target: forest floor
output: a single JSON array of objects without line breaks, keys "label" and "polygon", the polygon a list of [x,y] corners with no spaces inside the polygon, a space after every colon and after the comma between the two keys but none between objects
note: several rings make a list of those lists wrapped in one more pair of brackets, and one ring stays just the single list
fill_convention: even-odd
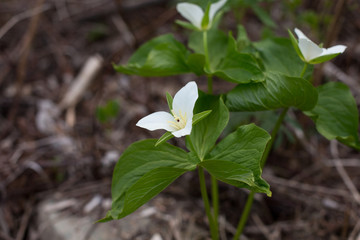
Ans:
[{"label": "forest floor", "polygon": [[[0,2],[0,240],[39,239],[42,235],[39,223],[39,204],[47,199],[69,200],[74,201],[57,209],[72,215],[85,217],[93,211],[100,217],[104,216],[109,207],[112,170],[118,158],[126,147],[140,139],[161,137],[162,132],[150,132],[134,126],[140,118],[152,112],[167,109],[165,91],[173,94],[190,80],[197,80],[200,89],[206,90],[206,80],[190,74],[176,77],[146,78],[115,73],[111,63],[125,63],[139,45],[160,34],[173,33],[178,40],[185,43],[187,31],[174,24],[175,20],[180,18],[174,7],[176,3],[164,0],[94,0],[84,1],[62,0],[6,0]],[[316,133],[313,123],[295,110],[291,110],[289,116],[297,119],[301,127],[297,128],[287,122],[263,172],[263,177],[271,186],[272,198],[260,194],[256,196],[249,221],[244,231],[244,237],[248,239],[286,240],[319,239],[329,240],[360,239],[360,153],[334,141],[330,142]],[[149,239],[156,234],[152,239],[209,239],[206,216],[203,210],[196,172],[190,172],[181,177],[145,207],[162,213],[146,215],[157,226],[153,233],[134,233],[121,239]],[[311,10],[336,16],[336,25],[319,26],[320,36],[327,36],[331,44],[343,44],[349,47],[341,58],[316,68],[315,75],[318,83],[326,81],[341,81],[349,85],[360,107],[360,5],[356,0],[343,1],[324,10],[325,1],[304,1],[297,11]],[[220,183],[220,230],[222,238],[230,240],[249,192]],[[295,23],[281,12],[285,1],[275,1],[264,5],[279,27],[274,32],[280,36],[287,37],[286,29],[295,28]],[[242,21],[252,41],[260,39],[262,24],[251,11],[246,10]],[[119,107],[117,116],[102,123],[96,115],[97,108],[110,102]],[[236,16],[231,12],[224,15],[225,28],[236,29]],[[216,79],[214,85],[215,93],[221,93],[234,86]],[[184,139],[172,139],[172,143],[184,147]],[[92,233],[90,230],[84,239],[90,239]],[[238,118],[240,114],[233,114],[232,118]]]}]

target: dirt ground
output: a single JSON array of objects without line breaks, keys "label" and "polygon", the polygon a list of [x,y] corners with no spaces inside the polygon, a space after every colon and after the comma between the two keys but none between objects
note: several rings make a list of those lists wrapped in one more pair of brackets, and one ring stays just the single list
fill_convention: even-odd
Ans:
[{"label": "dirt ground", "polygon": [[[138,46],[156,36],[172,32],[178,40],[185,43],[188,32],[175,24],[175,20],[180,18],[175,9],[175,2],[163,0],[1,0],[0,5],[0,239],[6,240],[37,239],[41,236],[37,220],[39,203],[45,199],[56,196],[76,199],[78,208],[82,209],[95,196],[100,196],[104,201],[110,198],[110,186],[113,167],[122,151],[133,142],[145,138],[161,136],[162,132],[149,132],[134,126],[138,120],[149,113],[167,109],[164,92],[173,94],[188,81],[197,80],[200,89],[206,90],[206,80],[190,74],[176,77],[146,78],[115,73],[111,63],[125,63]],[[285,124],[282,137],[277,143],[264,170],[263,178],[271,184],[272,198],[257,194],[248,224],[244,232],[247,239],[288,240],[316,239],[325,240],[360,239],[360,153],[334,141],[330,142],[316,133],[313,123],[299,112],[292,110],[289,117],[297,118],[302,128],[296,128],[291,124]],[[306,33],[310,33],[310,26],[296,17],[306,11],[316,13],[319,19],[311,21],[318,28],[310,34],[313,39],[326,40],[325,44],[343,44],[349,47],[344,54],[330,63],[316,67],[315,82],[341,81],[349,85],[359,106],[360,100],[360,2],[356,0],[322,1],[305,0],[291,13],[285,11],[286,1],[268,1],[262,5],[278,26],[274,31],[277,35],[287,37],[286,29],[301,25]],[[180,223],[159,233],[163,239],[182,239],[180,231],[198,231],[197,239],[209,239],[206,219],[197,182],[196,172],[182,176],[151,203]],[[223,239],[231,239],[248,192],[220,183],[221,219],[220,230]],[[250,9],[244,9],[242,21],[252,41],[260,39],[262,32],[262,23]],[[119,104],[118,116],[102,123],[96,116],[97,108],[112,100]],[[223,29],[236,29],[236,13],[230,12],[224,15]],[[234,86],[223,81],[215,80],[214,89],[217,94]],[[184,147],[184,139],[173,139],[172,143]],[[64,208],[73,214],[87,216],[82,212]],[[321,21],[322,17],[331,17],[329,21]],[[82,79],[90,80],[75,86]],[[104,208],[99,215],[106,214]]]}]

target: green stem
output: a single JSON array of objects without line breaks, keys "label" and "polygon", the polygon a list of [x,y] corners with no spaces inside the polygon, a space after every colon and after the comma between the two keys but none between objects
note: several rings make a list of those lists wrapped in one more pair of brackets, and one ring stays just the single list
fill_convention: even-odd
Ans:
[{"label": "green stem", "polygon": [[247,221],[252,205],[255,193],[256,192],[251,191],[247,199],[247,201],[243,211],[242,215],[238,224],[236,233],[233,238],[233,240],[238,240],[241,234],[242,233]]},{"label": "green stem", "polygon": [[[266,163],[269,154],[275,140],[277,134],[286,115],[289,109],[290,108],[284,108],[279,117],[272,131],[271,135],[271,139],[269,143],[267,145],[261,160],[261,167],[263,170],[263,168]],[[238,240],[243,231],[244,228],[246,223],[253,203],[254,197],[255,192],[251,191],[249,195],[242,214],[238,224],[236,233],[233,238],[233,240]],[[303,78],[305,74],[308,64],[309,63],[305,63],[305,64],[302,71],[299,78]]]},{"label": "green stem", "polygon": [[287,112],[288,112],[289,108],[284,108],[279,117],[271,133],[271,139],[267,145],[265,149],[264,153],[261,160],[261,168],[263,169],[264,166],[267,160],[269,153],[272,148],[274,142],[276,138],[278,132],[285,117]]},{"label": "green stem", "polygon": [[[212,196],[213,209],[214,217],[214,223],[217,228],[218,224],[219,206],[218,184],[217,179],[213,176],[211,175]],[[205,67],[209,72],[210,70],[210,63],[208,47],[207,31],[203,31],[203,42],[205,58]],[[208,94],[213,94],[213,80],[211,75],[207,75],[208,85]]]},{"label": "green stem", "polygon": [[210,70],[210,61],[209,57],[208,44],[207,35],[207,31],[203,31],[203,45],[204,49],[205,61],[205,67],[208,69],[206,70]]},{"label": "green stem", "polygon": [[214,217],[214,221],[216,225],[217,226],[218,226],[218,222],[219,208],[219,201],[218,188],[218,184],[217,179],[213,176],[211,174],[211,179],[212,193],[213,209]]},{"label": "green stem", "polygon": [[203,168],[199,166],[198,169],[199,178],[200,184],[201,193],[203,200],[207,217],[208,217],[210,228],[211,236],[212,240],[218,240],[218,231],[217,224],[215,224],[215,222],[211,212],[210,205],[207,192],[205,180],[204,172]]},{"label": "green stem", "polygon": [[309,63],[305,63],[305,64],[301,73],[300,78],[303,78],[305,74],[308,64]]}]

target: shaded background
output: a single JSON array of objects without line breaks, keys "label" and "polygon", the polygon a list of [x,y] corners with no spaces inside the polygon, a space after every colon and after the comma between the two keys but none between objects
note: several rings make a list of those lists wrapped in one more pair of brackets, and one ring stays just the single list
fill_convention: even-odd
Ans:
[{"label": "shaded background", "polygon": [[[175,1],[151,0],[1,0],[0,5],[0,239],[177,239],[210,239],[195,172],[185,174],[151,202],[123,220],[93,225],[94,221],[104,216],[111,204],[110,188],[112,169],[124,149],[134,141],[151,137],[160,137],[163,132],[149,132],[134,126],[140,118],[152,112],[167,109],[164,92],[173,94],[188,81],[196,80],[202,90],[206,90],[206,80],[191,74],[173,77],[147,78],[117,74],[112,68],[112,63],[125,63],[138,46],[156,36],[172,32],[177,39],[185,44],[189,32],[173,23],[180,18],[175,9]],[[257,195],[248,224],[243,234],[249,239],[359,239],[360,227],[360,170],[360,156],[358,152],[335,142],[330,142],[317,134],[311,120],[292,110],[278,138],[263,175],[271,186],[273,197]],[[360,2],[356,0],[286,1],[259,1],[234,0],[232,9],[224,15],[220,28],[235,30],[238,23],[243,23],[253,41],[274,35],[287,37],[287,29],[300,28],[315,42],[323,42],[325,47],[340,43],[348,46],[346,52],[330,62],[316,67],[314,77],[315,84],[331,81],[341,81],[349,85],[359,106],[360,96],[359,78],[360,66]],[[220,228],[222,239],[231,239],[248,192],[220,183]],[[253,121],[270,131],[277,116],[274,112],[232,114],[228,131],[242,123]],[[234,86],[229,83],[215,79],[214,86],[215,93],[223,93]],[[184,147],[184,139],[172,139],[172,143]]]}]

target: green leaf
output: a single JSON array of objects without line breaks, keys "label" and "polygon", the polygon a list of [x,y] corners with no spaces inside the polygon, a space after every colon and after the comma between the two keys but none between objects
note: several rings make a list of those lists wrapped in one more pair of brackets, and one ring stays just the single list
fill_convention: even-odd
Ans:
[{"label": "green leaf", "polygon": [[[295,77],[299,77],[304,67],[304,63],[299,57],[294,49],[290,40],[285,38],[269,38],[259,42],[254,43],[255,48],[259,51],[260,57],[264,64],[267,71],[278,72],[288,76]],[[308,66],[304,76],[305,79],[308,79],[312,76],[313,66]]]},{"label": "green leaf", "polygon": [[267,26],[271,28],[276,28],[277,26],[275,22],[274,22],[266,11],[258,6],[257,4],[252,4],[251,7],[252,8],[254,12],[261,21]]},{"label": "green leaf", "polygon": [[204,66],[205,68],[205,56],[202,54],[198,54],[194,53],[196,54],[190,54],[187,59],[187,63],[190,70],[198,76],[205,75]]},{"label": "green leaf", "polygon": [[[223,32],[219,30],[215,29],[212,29],[207,32],[207,38],[208,40],[210,65],[211,69],[215,69],[215,68],[221,60],[226,55],[228,46],[228,36]],[[190,49],[191,49],[196,53],[204,55],[203,37],[203,33],[201,32],[193,32],[190,36],[188,45]]]},{"label": "green leaf", "polygon": [[[124,152],[117,163],[114,170],[112,184],[112,208],[107,215],[108,216],[101,221],[106,221],[123,217],[128,214],[133,210],[133,206],[128,207],[126,199],[129,199],[128,194],[132,195],[137,188],[133,186],[139,186],[139,181],[142,182],[145,180],[142,178],[148,176],[154,173],[153,170],[161,168],[170,168],[177,169],[172,178],[170,176],[163,180],[157,179],[159,186],[163,187],[169,183],[170,179],[175,179],[180,171],[186,171],[195,170],[197,163],[193,157],[181,149],[172,145],[165,143],[155,147],[156,139],[151,139],[132,143]],[[159,189],[157,189],[152,192],[146,193],[146,196],[153,196],[158,193]],[[136,206],[140,203],[144,202],[144,195],[143,198]]]},{"label": "green leaf", "polygon": [[264,81],[264,75],[257,63],[257,61],[249,54],[244,53],[240,53],[234,50],[228,53],[226,57],[222,59],[222,60],[216,68],[213,74],[217,76],[222,79],[232,82],[236,83],[240,83],[259,82]]},{"label": "green leaf", "polygon": [[204,119],[195,125],[194,125],[190,136],[187,136],[187,140],[188,148],[192,151],[196,152],[199,159],[203,160],[207,154],[215,144],[218,138],[227,124],[229,117],[229,113],[225,105],[222,100],[219,96],[214,96],[205,94],[200,91],[199,97],[195,105],[194,112],[198,113],[209,110],[212,110],[210,114]]},{"label": "green leaf", "polygon": [[226,97],[226,105],[230,111],[256,111],[271,110],[288,107],[295,107],[304,110],[311,110],[317,102],[318,93],[316,89],[307,81],[301,78],[298,78],[286,76],[279,73],[274,73],[268,72],[266,75],[266,81],[258,83],[240,84],[228,93]]},{"label": "green leaf", "polygon": [[203,162],[199,163],[210,172],[214,176],[218,179],[238,187],[244,187],[257,192],[263,192],[270,196],[272,195],[269,189],[269,185],[261,178],[262,169],[261,168],[261,159],[267,144],[270,139],[270,135],[264,130],[253,124],[249,124],[240,127],[233,133],[229,135],[218,144],[210,153],[208,157]]},{"label": "green leaf", "polygon": [[169,140],[175,136],[170,132],[167,132],[161,136],[155,144],[155,146],[157,146]]},{"label": "green leaf", "polygon": [[173,101],[173,97],[167,92],[166,93],[166,97],[167,101],[170,111],[173,109],[172,105]]},{"label": "green leaf", "polygon": [[124,217],[130,214],[136,210],[141,206],[150,200],[162,191],[176,179],[188,170],[168,167],[163,167],[152,170],[139,179],[138,181],[127,190],[126,195],[124,202],[124,207],[121,213],[118,218]]},{"label": "green leaf", "polygon": [[243,187],[246,185],[250,186],[255,184],[253,184],[255,180],[252,171],[248,169],[244,169],[242,165],[230,161],[222,160],[203,160],[199,165],[205,168],[210,174],[218,179],[231,185],[239,187]]},{"label": "green leaf", "polygon": [[206,111],[205,111],[198,113],[194,115],[192,121],[193,121],[192,124],[194,125],[198,123],[200,121],[208,116],[212,111],[213,110],[208,110]]},{"label": "green leaf", "polygon": [[243,25],[238,25],[237,28],[237,40],[236,38],[237,46],[238,50],[240,51],[251,44],[251,42],[249,38],[248,37],[246,30]]},{"label": "green leaf", "polygon": [[199,29],[193,25],[191,23],[180,20],[176,20],[175,23],[187,29],[195,31],[200,31],[200,29]]},{"label": "green leaf", "polygon": [[208,27],[210,19],[209,18],[210,7],[211,5],[209,1],[206,8],[206,9],[204,13],[204,14],[201,24],[202,29],[208,29],[209,25]]},{"label": "green leaf", "polygon": [[318,86],[319,98],[318,102],[314,109],[304,113],[309,116],[314,120],[317,130],[326,138],[330,140],[336,139],[346,145],[360,150],[360,146],[358,130],[359,126],[359,115],[356,102],[349,89],[346,85],[338,82],[330,82],[319,87]]},{"label": "green leaf", "polygon": [[144,76],[167,76],[181,74],[191,72],[186,63],[189,53],[185,46],[176,40],[171,34],[170,34],[160,36],[149,41],[140,47],[132,56],[129,60],[128,65],[114,65],[115,70],[126,74]]},{"label": "green leaf", "polygon": [[293,47],[300,58],[301,60],[305,62],[305,60],[302,53],[301,52],[300,47],[299,49],[298,41],[290,30],[288,30],[289,36],[290,36],[290,40],[293,46]]},{"label": "green leaf", "polygon": [[313,59],[310,61],[308,62],[311,64],[317,64],[325,62],[330,60],[334,58],[340,54],[342,53],[337,53],[335,54],[331,54],[323,56]]}]

